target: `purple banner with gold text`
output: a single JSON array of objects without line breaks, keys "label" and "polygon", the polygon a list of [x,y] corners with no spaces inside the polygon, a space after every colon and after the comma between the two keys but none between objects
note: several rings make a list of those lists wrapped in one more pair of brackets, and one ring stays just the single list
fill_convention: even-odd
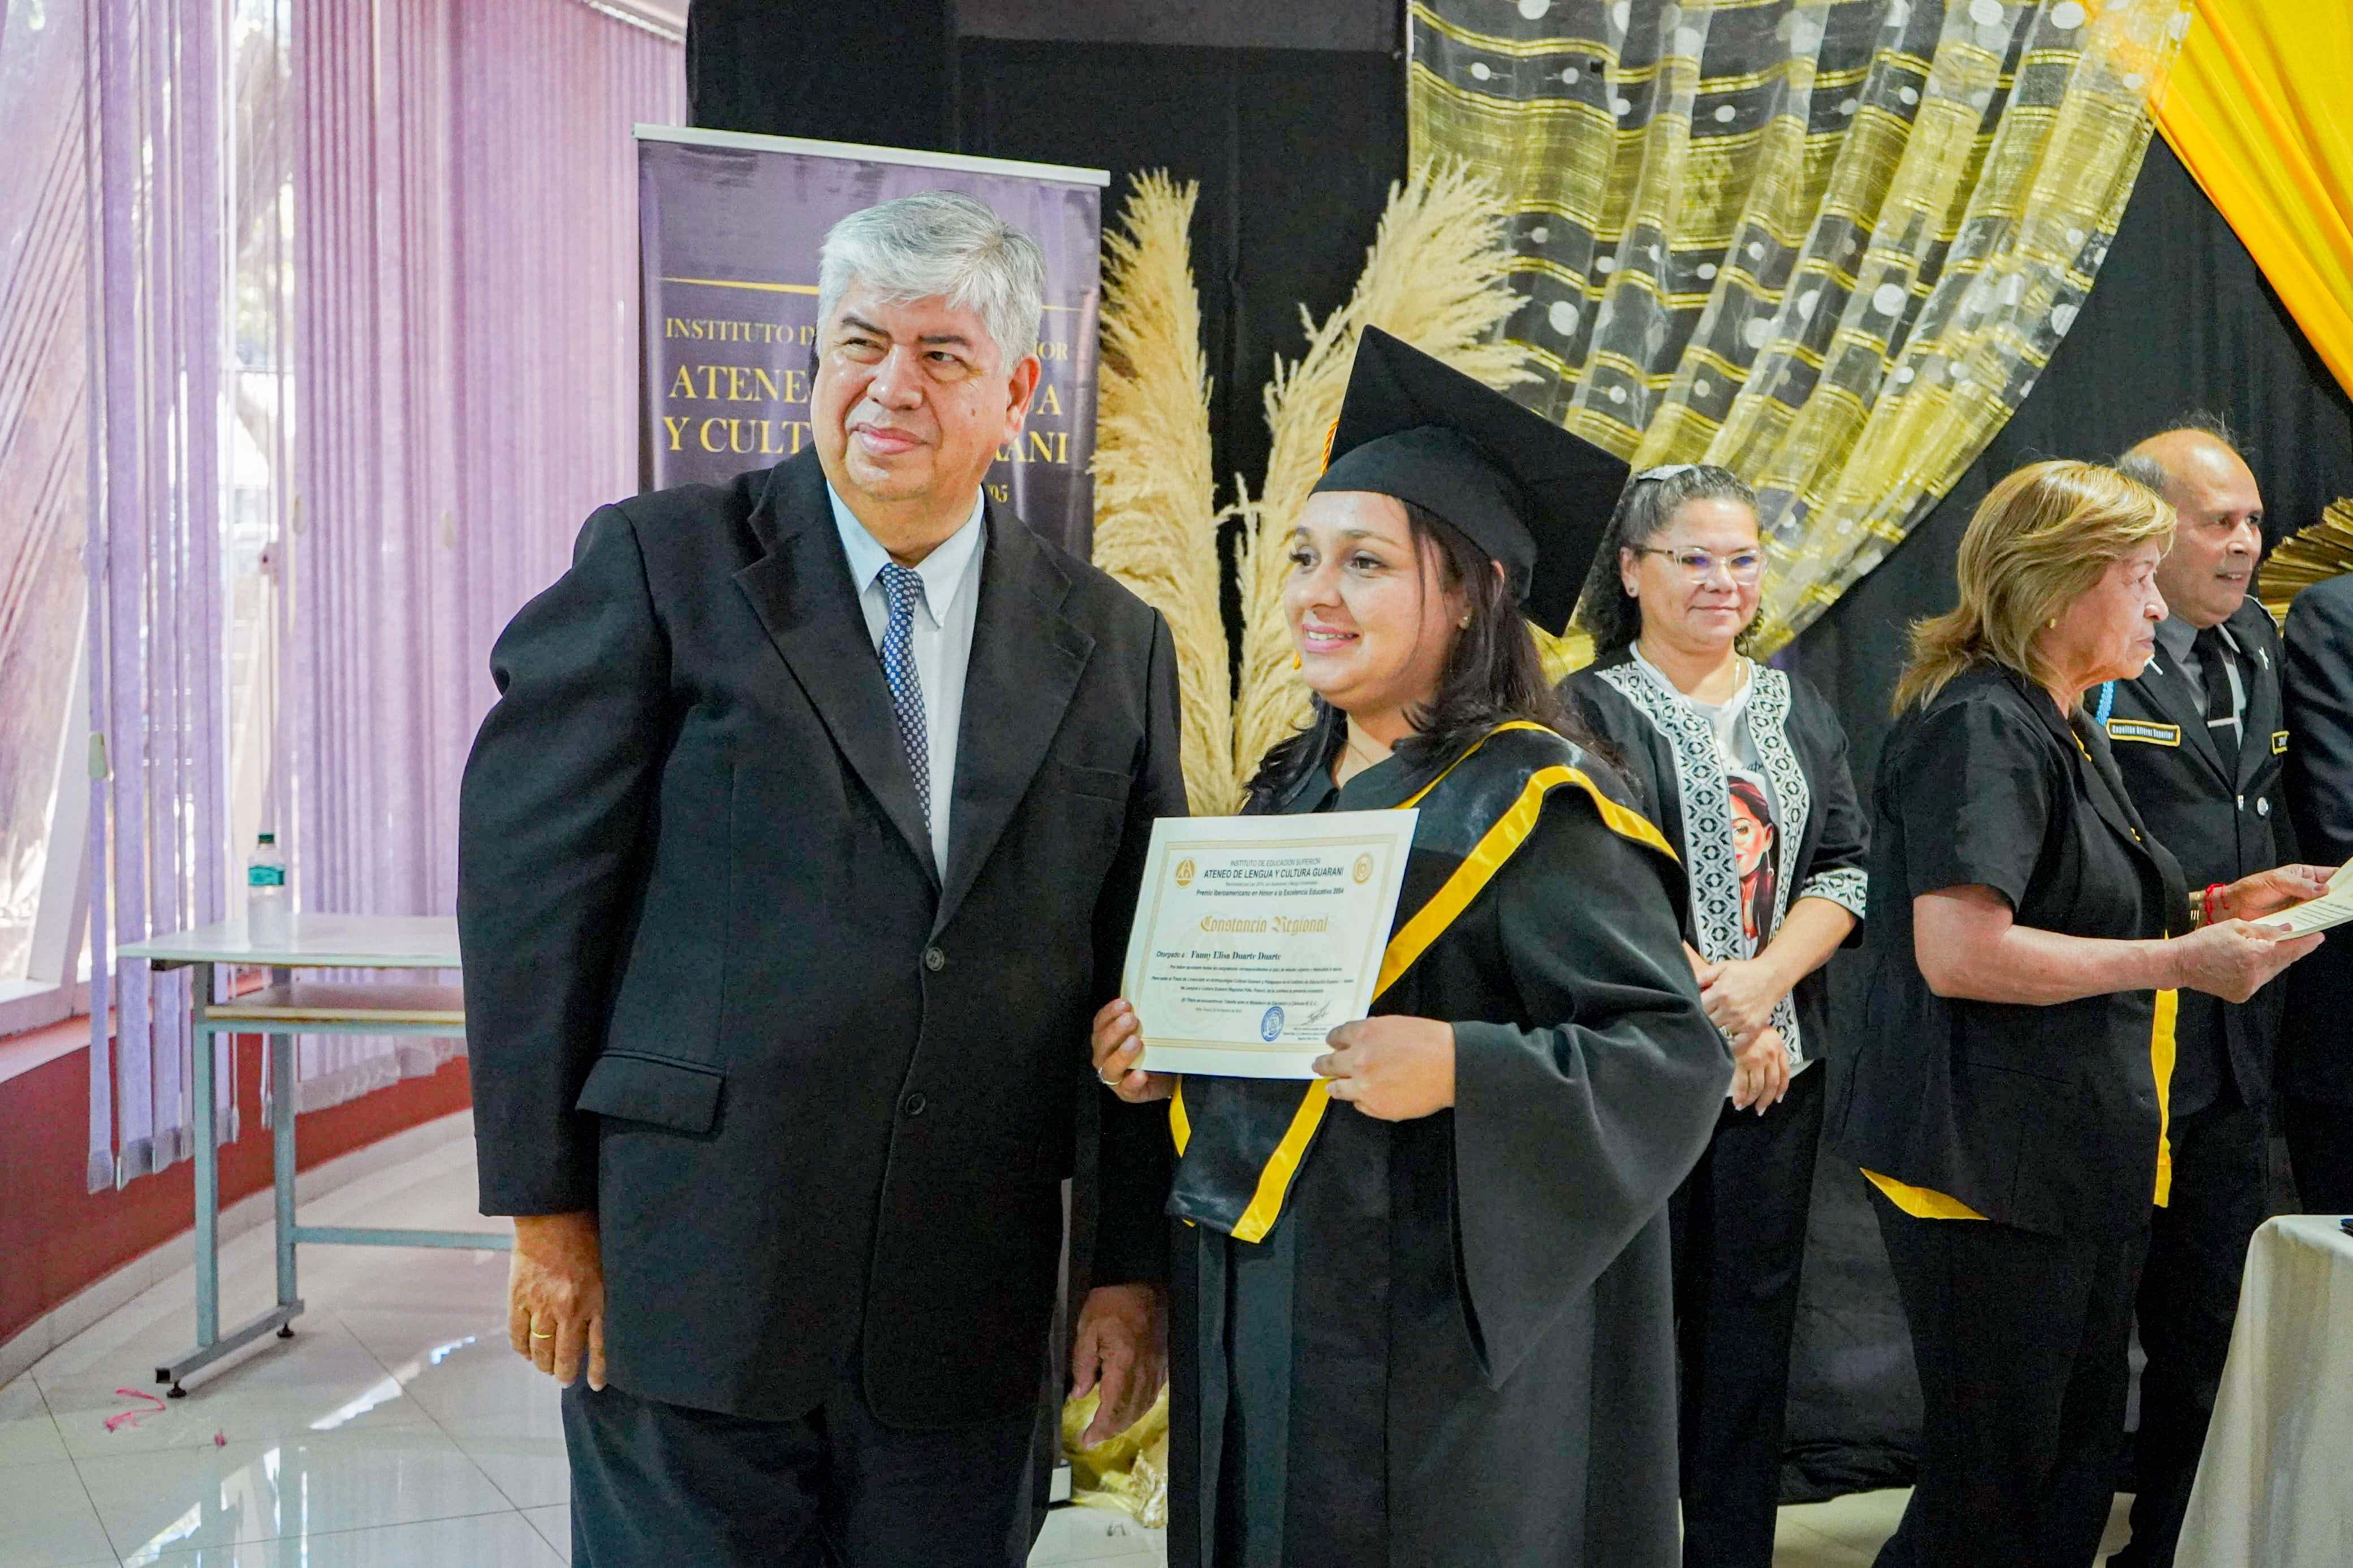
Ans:
[{"label": "purple banner with gold text", "polygon": [[1043,372],[1021,438],[1002,448],[986,480],[992,500],[1010,505],[1033,529],[1084,557],[1091,545],[1102,189],[1107,178],[1098,171],[726,132],[638,126],[642,309],[642,480],[648,489],[726,481],[742,471],[773,466],[808,445],[810,374],[815,360],[818,249],[828,226],[850,212],[924,189],[955,189],[985,202],[1041,246],[1049,280],[1037,344]]}]

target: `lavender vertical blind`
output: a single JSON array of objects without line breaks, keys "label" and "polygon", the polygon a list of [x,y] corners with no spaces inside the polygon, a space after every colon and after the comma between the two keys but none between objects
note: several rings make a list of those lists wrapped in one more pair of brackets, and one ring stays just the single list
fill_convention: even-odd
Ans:
[{"label": "lavender vertical blind", "polygon": [[[88,349],[85,574],[92,725],[111,767],[92,787],[90,923],[93,956],[89,1181],[95,1189],[160,1169],[189,1152],[187,976],[108,966],[109,944],[227,917],[237,850],[229,842],[224,407],[238,385],[226,354],[225,304],[239,289],[278,300],[276,271],[241,278],[225,243],[225,185],[237,148],[259,168],[281,147],[292,169],[292,286],[284,310],[294,339],[290,521],[278,554],[288,572],[276,827],[289,839],[301,908],[388,914],[447,911],[454,903],[456,784],[467,745],[491,699],[487,649],[507,617],[561,571],[586,512],[631,488],[636,467],[635,121],[677,121],[683,100],[680,44],[574,0],[356,0],[290,8],[292,110],[285,125],[242,122],[224,58],[225,27],[251,22],[244,0],[46,0],[44,26],[72,26],[69,207],[81,248]],[[311,1038],[299,1051],[304,1105],[331,1103],[432,1066],[455,1047]],[[0,4],[11,33],[24,8]]]},{"label": "lavender vertical blind", "polygon": [[[679,44],[572,0],[380,0],[375,5],[305,5],[295,7],[295,500],[286,690],[294,879],[301,908],[350,912],[438,913],[454,907],[456,784],[473,731],[494,694],[487,671],[490,643],[518,607],[563,571],[579,522],[596,505],[633,490],[636,468],[636,121],[675,121],[683,110],[683,60]],[[457,1044],[314,1037],[299,1050],[302,1105],[324,1105],[436,1067]]]},{"label": "lavender vertical blind", "polygon": [[[91,1077],[90,1184],[95,1188],[163,1168],[189,1152],[187,973],[156,976],[136,960],[108,976],[106,932],[123,942],[224,915],[227,788],[219,450],[223,331],[221,8],[164,0],[84,0],[89,487],[85,558],[92,731],[104,740],[107,777],[93,781],[90,822]],[[112,1041],[107,1028],[110,998],[118,1016]]]}]

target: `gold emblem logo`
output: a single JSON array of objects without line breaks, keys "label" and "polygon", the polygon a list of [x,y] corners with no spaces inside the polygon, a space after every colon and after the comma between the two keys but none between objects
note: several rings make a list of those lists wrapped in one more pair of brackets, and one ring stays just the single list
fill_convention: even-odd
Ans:
[{"label": "gold emblem logo", "polygon": [[1197,868],[1194,861],[1189,858],[1179,860],[1175,868],[1175,879],[1177,886],[1186,888],[1194,879]]},{"label": "gold emblem logo", "polygon": [[1356,859],[1353,868],[1354,880],[1360,885],[1368,881],[1373,874],[1374,867],[1374,858],[1368,853],[1363,853]]}]

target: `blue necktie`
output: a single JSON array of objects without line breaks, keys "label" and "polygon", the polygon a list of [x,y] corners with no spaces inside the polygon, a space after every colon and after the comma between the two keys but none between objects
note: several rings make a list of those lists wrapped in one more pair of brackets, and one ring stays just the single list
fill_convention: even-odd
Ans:
[{"label": "blue necktie", "polygon": [[931,819],[927,725],[921,686],[913,654],[913,616],[915,605],[923,600],[923,584],[916,571],[888,562],[881,570],[881,581],[888,605],[888,619],[881,650],[881,662],[889,683],[898,729],[927,826]]}]

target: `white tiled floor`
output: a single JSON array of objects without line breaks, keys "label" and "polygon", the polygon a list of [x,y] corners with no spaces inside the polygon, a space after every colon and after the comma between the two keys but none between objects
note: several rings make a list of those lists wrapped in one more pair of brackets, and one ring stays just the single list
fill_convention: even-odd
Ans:
[{"label": "white tiled floor", "polygon": [[[109,1417],[153,1408],[130,1393],[150,1390],[153,1366],[185,1348],[191,1337],[191,1277],[167,1279],[55,1352],[0,1393],[0,1568],[533,1568],[568,1557],[567,1487],[554,1389],[504,1346],[503,1254],[315,1247],[301,1254],[301,1290],[310,1306],[292,1342],[266,1341],[163,1410],[105,1428]],[[305,1209],[317,1223],[476,1228],[470,1151],[462,1142],[421,1157]],[[1894,1525],[1905,1494],[1894,1490],[1781,1510],[1776,1568],[1862,1568]],[[1052,1513],[1031,1563],[1150,1565],[1166,1561],[1160,1535],[1110,1512],[1064,1508]],[[224,1248],[224,1321],[240,1321],[267,1304],[273,1284],[266,1230]],[[2109,1545],[2120,1539],[2121,1499]]]}]

